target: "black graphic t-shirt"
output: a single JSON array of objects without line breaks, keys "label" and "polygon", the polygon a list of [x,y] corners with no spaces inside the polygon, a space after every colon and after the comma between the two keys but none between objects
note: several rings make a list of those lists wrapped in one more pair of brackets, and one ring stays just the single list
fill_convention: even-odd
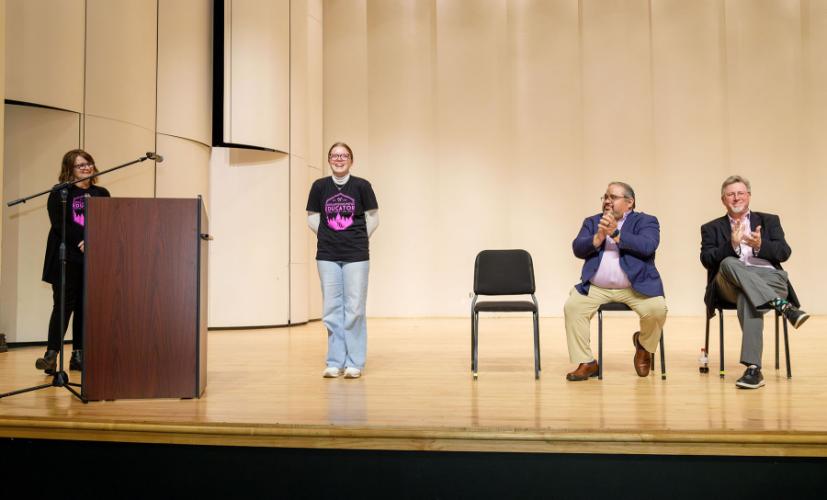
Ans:
[{"label": "black graphic t-shirt", "polygon": [[369,260],[369,247],[365,216],[366,211],[377,209],[378,205],[374,191],[367,180],[352,175],[344,186],[337,186],[330,176],[316,180],[311,186],[306,211],[320,213],[320,220],[317,243],[316,260],[355,262]]},{"label": "black graphic t-shirt", "polygon": [[[78,245],[84,238],[85,214],[85,195],[110,197],[110,194],[106,188],[92,185],[87,189],[82,189],[76,186],[71,186],[68,191],[66,207],[66,253],[68,262],[83,264],[84,254],[79,250]],[[47,241],[47,248],[45,257],[43,277],[44,281],[56,283],[59,278],[59,247],[61,236],[62,219],[61,214],[61,197],[59,192],[54,191],[48,196],[47,207],[51,225]]]}]

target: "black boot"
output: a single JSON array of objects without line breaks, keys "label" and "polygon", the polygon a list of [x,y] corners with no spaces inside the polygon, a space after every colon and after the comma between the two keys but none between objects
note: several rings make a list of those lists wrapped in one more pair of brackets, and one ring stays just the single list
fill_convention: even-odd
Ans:
[{"label": "black boot", "polygon": [[83,350],[73,350],[69,364],[70,370],[74,370],[81,371],[83,370]]},{"label": "black boot", "polygon": [[37,359],[35,365],[38,370],[44,370],[45,373],[52,376],[55,372],[56,365],[58,352],[55,350],[47,350],[43,357]]}]

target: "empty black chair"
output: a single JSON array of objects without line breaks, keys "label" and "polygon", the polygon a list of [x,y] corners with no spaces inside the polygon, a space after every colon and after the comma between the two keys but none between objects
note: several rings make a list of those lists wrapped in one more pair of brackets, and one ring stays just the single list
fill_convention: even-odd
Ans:
[{"label": "empty black chair", "polygon": [[[791,365],[789,348],[788,329],[788,323],[786,317],[776,310],[775,313],[775,368],[777,371],[780,367],[779,346],[779,318],[783,318],[784,343],[786,364],[787,378],[791,378]],[[724,347],[724,325],[723,310],[737,310],[736,305],[719,299],[714,305],[719,317],[719,332],[720,370],[719,374],[720,378],[725,378]],[[709,346],[710,324],[711,316],[707,314],[705,334],[705,350],[708,355],[709,352]]]},{"label": "empty black chair", "polygon": [[[539,324],[538,305],[535,295],[535,284],[532,257],[526,250],[484,250],[477,255],[475,263],[474,278],[474,297],[471,305],[472,319],[472,349],[471,356],[473,376],[476,380],[478,373],[478,325],[480,312],[533,312],[535,380],[539,378],[540,368]],[[480,295],[494,296],[511,295],[530,295],[532,301],[509,300],[505,301],[477,301]]]},{"label": "empty black chair", "polygon": [[[618,302],[610,302],[602,305],[598,308],[598,379],[602,381],[603,365],[603,311],[631,311],[632,309],[624,303]],[[661,379],[666,380],[664,341],[664,332],[662,331],[660,339],[660,345]],[[652,369],[655,365],[655,357],[653,353],[651,357]]]}]

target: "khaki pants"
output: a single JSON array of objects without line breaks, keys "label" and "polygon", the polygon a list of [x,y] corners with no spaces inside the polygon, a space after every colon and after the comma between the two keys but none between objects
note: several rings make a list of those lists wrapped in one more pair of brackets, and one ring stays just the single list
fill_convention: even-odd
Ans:
[{"label": "khaki pants", "polygon": [[620,302],[625,304],[638,314],[640,318],[640,329],[639,342],[648,352],[652,353],[656,351],[661,336],[667,313],[667,308],[664,296],[649,297],[639,293],[631,288],[621,289],[604,289],[591,284],[588,295],[582,295],[574,287],[564,307],[565,323],[570,360],[575,363],[587,363],[595,359],[590,347],[590,321],[600,305],[611,302]]}]

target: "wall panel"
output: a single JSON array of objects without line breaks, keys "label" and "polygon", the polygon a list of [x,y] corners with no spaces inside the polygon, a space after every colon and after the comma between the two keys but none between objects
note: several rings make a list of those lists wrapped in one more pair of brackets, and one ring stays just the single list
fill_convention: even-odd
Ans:
[{"label": "wall panel", "polygon": [[47,189],[58,182],[61,160],[65,152],[78,147],[80,133],[79,114],[70,112],[16,105],[5,105],[5,146],[3,182],[2,267],[0,271],[0,330],[8,335],[8,342],[30,342],[45,341],[52,302],[51,286],[41,281],[46,240],[50,226],[46,205],[48,194],[15,207],[6,207],[7,202]]},{"label": "wall panel", "polygon": [[[389,294],[368,293],[368,311],[398,307],[399,315],[425,315],[433,303],[418,294],[434,277],[437,266],[448,265],[440,257],[432,235],[444,235],[449,229],[436,217],[441,207],[436,203],[417,203],[418,199],[428,193],[433,194],[439,169],[435,152],[437,118],[434,109],[435,98],[433,84],[435,60],[434,27],[431,23],[435,11],[433,3],[421,2],[392,1],[368,3],[367,28],[371,35],[368,41],[368,66],[371,72],[367,88],[369,97],[368,114],[370,151],[355,150],[354,175],[367,177],[376,192],[380,208],[380,227],[371,239],[371,274],[372,290],[383,289],[394,290]],[[396,278],[394,268],[400,260],[409,263],[409,273],[403,281]],[[388,237],[388,229],[403,228],[407,231],[406,238]],[[365,167],[365,159],[370,156],[369,170]],[[413,175],[400,176],[402,171]]]},{"label": "wall panel", "polygon": [[[363,0],[329,0],[324,3],[325,18],[329,21],[324,27],[323,47],[324,52],[323,89],[324,103],[337,103],[333,111],[324,114],[324,137],[318,157],[313,158],[311,153],[311,165],[323,170],[327,168],[327,151],[331,143],[342,141],[350,144],[358,158],[358,163],[361,174],[353,172],[357,175],[364,175],[370,164],[368,142],[368,118],[367,113],[369,102],[368,96],[367,29],[367,2]],[[314,145],[310,142],[311,151]]]},{"label": "wall panel", "polygon": [[[309,276],[309,266],[308,262],[296,263],[291,262],[290,267],[290,305],[289,320],[291,324],[296,324],[306,322],[310,319],[308,306],[310,277]],[[315,269],[315,261],[313,266]]]},{"label": "wall panel", "polygon": [[812,185],[815,190],[827,184],[827,142],[824,138],[827,127],[827,66],[824,62],[827,58],[827,2],[808,0],[802,2],[803,69],[802,134],[805,144],[803,148],[802,171],[797,171],[798,184],[794,192],[801,194],[801,217],[806,228],[803,240],[794,251],[790,269],[797,291],[808,311],[815,307],[826,309],[821,300],[827,275],[827,268],[816,263],[820,261],[821,249],[827,246],[827,236],[823,232],[811,229],[820,226],[817,221],[823,204],[819,196],[808,196]]},{"label": "wall panel", "polygon": [[[437,282],[444,297],[430,296],[426,308],[438,315],[453,314],[468,307],[468,294],[472,286],[474,257],[484,248],[504,248],[508,237],[508,212],[497,202],[510,184],[512,157],[509,150],[511,125],[509,113],[511,84],[508,55],[507,2],[494,0],[469,3],[443,1],[436,4],[434,87],[436,131],[434,153],[439,170],[437,176],[427,175],[429,201],[410,204],[408,210],[425,216],[416,222],[432,229],[431,237],[420,244],[427,260],[432,255],[430,276],[440,281],[430,281],[430,288]],[[390,197],[378,192],[380,203]],[[482,72],[483,68],[503,68],[503,71],[491,70]],[[393,240],[392,231],[381,236]],[[407,220],[405,226],[412,227],[415,220]],[[456,219],[442,214],[456,214]]]},{"label": "wall panel", "polygon": [[156,1],[118,0],[87,0],[86,63],[86,114],[134,124],[154,132],[155,128],[156,94],[156,56],[157,22]]},{"label": "wall panel", "polygon": [[[85,121],[84,148],[94,156],[99,170],[104,170],[142,157],[149,151],[155,151],[155,133],[140,126],[124,122],[91,116],[86,116]],[[146,160],[140,163],[119,170],[100,178],[100,184],[106,187],[114,197],[153,197],[155,192],[155,161]]]},{"label": "wall panel", "polygon": [[[670,302],[691,305],[688,310],[695,314],[703,314],[702,299],[706,284],[706,274],[698,264],[699,226],[722,214],[723,208],[719,200],[719,185],[729,173],[727,149],[725,83],[721,36],[723,25],[721,2],[713,0],[686,2],[675,0],[660,0],[652,4],[652,55],[654,147],[654,182],[648,190],[639,192],[641,210],[654,213],[661,221],[661,250],[658,256],[658,264]],[[688,211],[683,203],[674,203],[676,193],[694,194],[699,202],[697,209]]]},{"label": "wall panel", "polygon": [[[317,269],[316,261],[317,239],[315,235],[310,233],[307,246],[308,280],[309,280],[308,291],[309,296],[308,303],[308,314],[310,319],[319,319],[322,315],[322,302],[321,287]],[[311,167],[307,169],[308,176],[307,181],[309,187],[317,179],[326,174],[329,175],[329,171],[324,173],[318,169]]]},{"label": "wall panel", "polygon": [[306,161],[308,157],[307,144],[309,127],[308,114],[308,25],[310,21],[307,10],[307,0],[290,0],[290,14],[291,20],[290,29],[290,155],[298,156]]},{"label": "wall panel", "polygon": [[159,133],[181,137],[210,145],[212,130],[212,0],[160,0],[158,7],[158,107],[157,128]]},{"label": "wall panel", "polygon": [[[731,148],[731,170],[749,177],[752,182],[752,210],[780,213],[788,241],[793,249],[803,250],[812,241],[808,234],[812,226],[802,212],[804,197],[800,195],[801,184],[797,177],[781,174],[803,166],[806,133],[803,127],[802,100],[803,78],[800,1],[794,0],[745,2],[734,0],[726,3],[726,40],[728,69],[729,129]],[[787,267],[795,284],[808,267],[794,255]]]},{"label": "wall panel", "polygon": [[156,196],[160,198],[194,198],[201,194],[209,217],[210,211],[209,183],[210,167],[210,148],[198,142],[158,133],[156,138],[158,151],[164,158],[164,162],[156,164]]},{"label": "wall panel", "polygon": [[[579,14],[577,1],[560,0],[540,2],[509,2],[508,20],[509,50],[507,70],[512,77],[509,118],[512,125],[509,148],[511,153],[505,166],[509,172],[509,202],[502,209],[508,209],[508,234],[499,246],[526,249],[533,255],[538,292],[537,296],[546,315],[562,315],[562,306],[572,286],[571,279],[559,279],[560,276],[578,276],[578,263],[571,258],[571,249],[566,245],[549,245],[549,230],[538,230],[538,218],[561,233],[567,234],[579,228],[585,213],[570,210],[571,198],[557,195],[555,186],[566,186],[565,190],[577,192],[587,178],[585,171],[575,166],[582,164],[583,125],[580,62]],[[588,209],[595,210],[594,193],[588,192],[586,198]],[[544,214],[534,218],[528,214]]]},{"label": "wall panel", "polygon": [[57,2],[50,0],[9,0],[6,4],[6,87],[5,99],[38,104],[78,112],[83,112],[85,6],[84,0],[68,0]]},{"label": "wall panel", "polygon": [[289,73],[290,69],[289,0],[226,0],[225,5],[225,15],[228,25],[225,29],[225,109],[224,140],[228,143],[249,145],[285,152],[289,151]]},{"label": "wall panel", "polygon": [[306,206],[310,185],[307,180],[307,166],[305,161],[301,158],[291,155],[290,162],[290,229],[289,233],[290,249],[290,263],[306,263],[309,235],[313,235],[307,225],[307,217]]},{"label": "wall panel", "polygon": [[323,83],[323,28],[320,20],[310,17],[307,24],[308,42],[307,55],[308,59],[307,66],[307,124],[308,128],[307,145],[307,159],[309,164],[319,169],[326,164],[323,130],[323,122],[324,118],[323,107],[324,88]]},{"label": "wall panel", "polygon": [[287,324],[289,317],[289,158],[283,154],[257,151],[214,148],[210,168],[211,202],[210,229],[215,238],[210,245],[210,271],[209,292],[210,314],[209,323],[210,327],[278,325]]},{"label": "wall panel", "polygon": [[[652,93],[650,63],[649,13],[647,0],[583,0],[582,5],[581,33],[582,45],[584,147],[584,167],[589,171],[615,171],[644,193],[652,169]],[[590,176],[585,186],[586,203],[577,204],[578,211],[599,212],[599,203],[587,201],[604,192],[608,177]]]}]

